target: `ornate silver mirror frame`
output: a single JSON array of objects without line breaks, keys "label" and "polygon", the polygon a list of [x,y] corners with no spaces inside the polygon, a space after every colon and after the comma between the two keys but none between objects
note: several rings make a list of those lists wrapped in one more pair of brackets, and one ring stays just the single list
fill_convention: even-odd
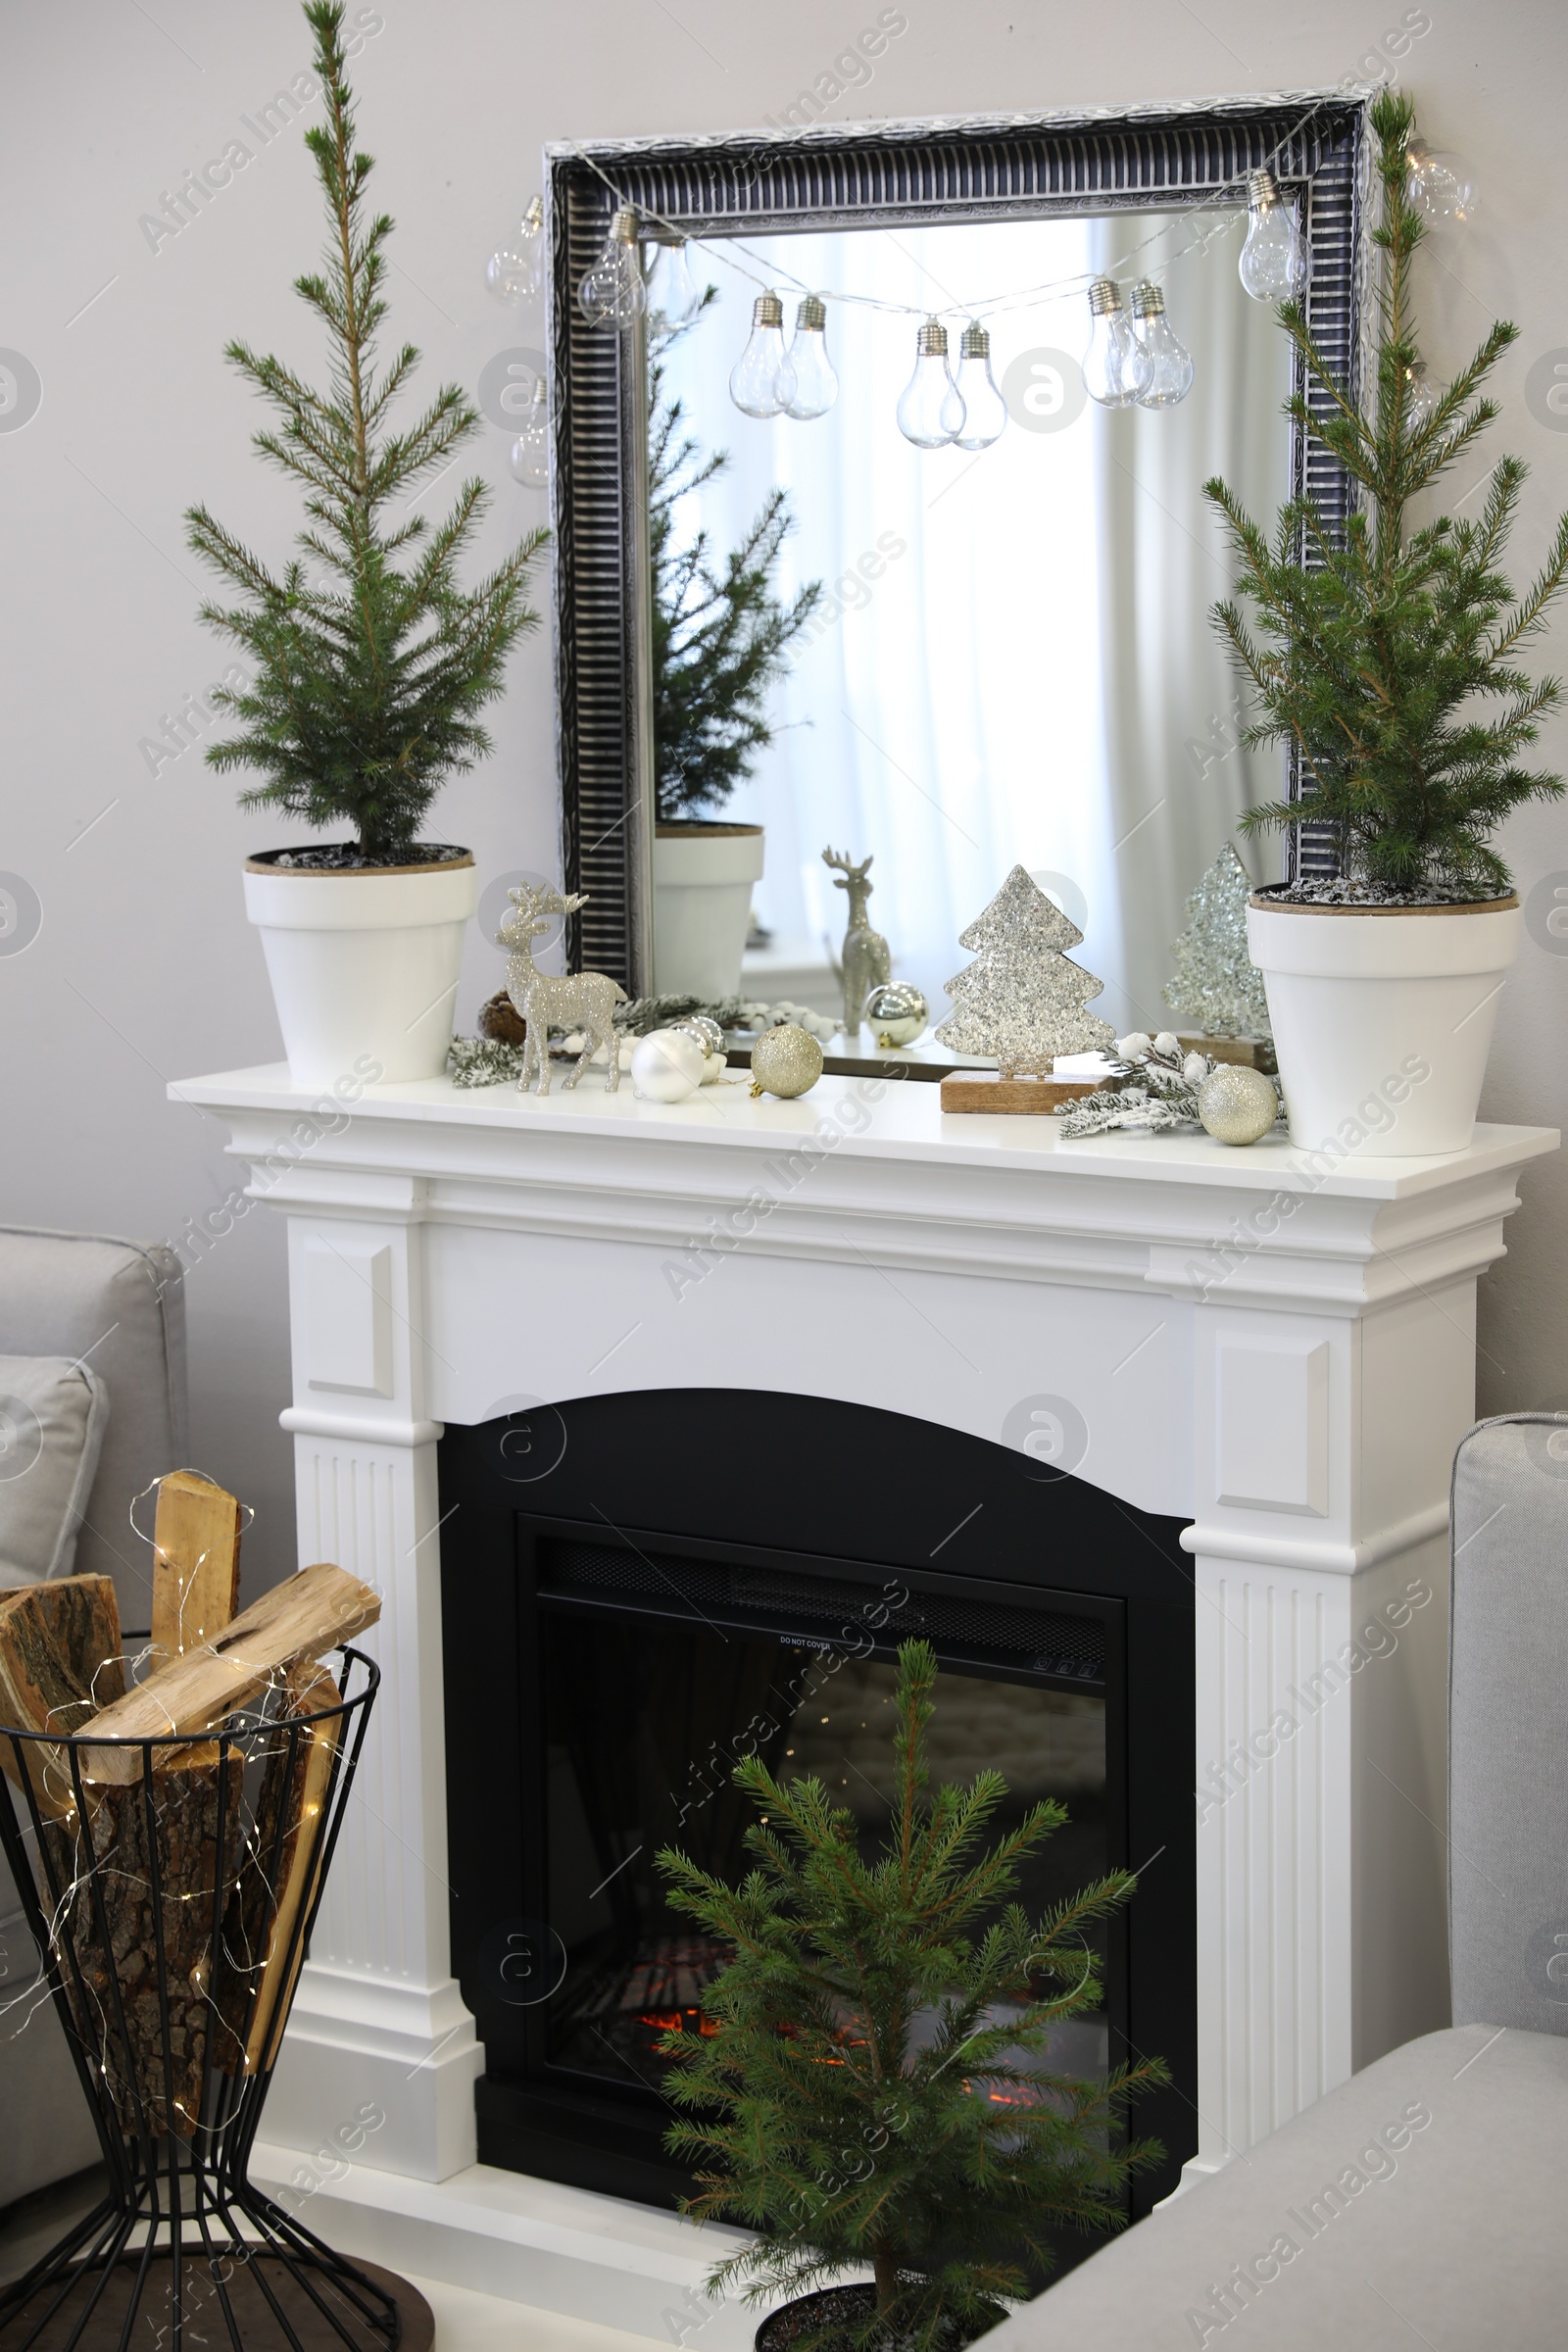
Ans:
[{"label": "ornate silver mirror frame", "polygon": [[[590,895],[567,934],[569,967],[604,970],[638,995],[651,987],[653,778],[647,525],[646,348],[644,334],[590,328],[575,300],[576,285],[604,246],[612,213],[619,202],[694,237],[1244,205],[1247,172],[1266,166],[1302,206],[1314,265],[1306,299],[1310,327],[1336,375],[1357,385],[1363,333],[1368,143],[1362,94],[1303,92],[1122,112],[974,118],[694,138],[665,138],[547,147],[558,759],[564,887]],[[1344,518],[1349,487],[1340,467],[1296,432],[1291,457],[1292,494],[1308,489],[1331,521]],[[1303,822],[1296,841],[1300,866],[1333,868],[1333,851]]]}]

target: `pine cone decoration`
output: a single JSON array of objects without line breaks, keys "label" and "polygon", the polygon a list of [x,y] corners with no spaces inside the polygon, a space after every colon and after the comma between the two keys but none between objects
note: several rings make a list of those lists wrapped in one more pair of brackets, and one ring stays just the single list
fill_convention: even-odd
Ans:
[{"label": "pine cone decoration", "polygon": [[478,1015],[478,1028],[480,1036],[494,1041],[520,1046],[526,1038],[526,1023],[517,1011],[507,992],[503,989],[484,1004]]}]

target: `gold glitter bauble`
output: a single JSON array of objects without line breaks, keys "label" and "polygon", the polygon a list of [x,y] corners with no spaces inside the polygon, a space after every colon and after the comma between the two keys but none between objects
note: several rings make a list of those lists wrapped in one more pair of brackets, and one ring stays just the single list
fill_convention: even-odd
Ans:
[{"label": "gold glitter bauble", "polygon": [[874,989],[866,1002],[864,1018],[881,1049],[900,1048],[914,1042],[923,1032],[929,1016],[927,1000],[919,989],[908,983],[887,982]]},{"label": "gold glitter bauble", "polygon": [[1273,1130],[1279,1111],[1279,1098],[1271,1080],[1255,1069],[1243,1064],[1218,1064],[1200,1087],[1197,1100],[1200,1117],[1206,1132],[1214,1139],[1231,1146],[1252,1145]]},{"label": "gold glitter bauble", "polygon": [[823,1068],[823,1054],[819,1042],[796,1024],[783,1024],[760,1034],[752,1049],[753,1098],[765,1093],[790,1100],[807,1092],[820,1076]]}]

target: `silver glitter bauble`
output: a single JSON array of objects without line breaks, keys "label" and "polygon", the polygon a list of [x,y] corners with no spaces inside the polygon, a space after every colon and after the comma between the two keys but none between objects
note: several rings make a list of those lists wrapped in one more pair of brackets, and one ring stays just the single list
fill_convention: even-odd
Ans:
[{"label": "silver glitter bauble", "polygon": [[1200,1119],[1212,1138],[1230,1146],[1252,1145],[1273,1130],[1279,1111],[1279,1098],[1272,1082],[1263,1073],[1243,1064],[1218,1064],[1201,1084],[1197,1097]]},{"label": "silver glitter bauble", "polygon": [[670,1024],[672,1029],[694,1036],[702,1046],[705,1055],[723,1055],[726,1050],[723,1030],[718,1022],[710,1016],[703,1013],[690,1013]]},{"label": "silver glitter bauble", "polygon": [[866,1002],[864,1017],[881,1049],[904,1047],[915,1041],[924,1031],[930,1014],[927,1000],[921,991],[909,983],[887,982],[874,989]]},{"label": "silver glitter bauble", "polygon": [[823,1053],[819,1042],[795,1024],[783,1024],[760,1034],[752,1048],[753,1097],[767,1093],[783,1099],[792,1099],[808,1092],[823,1072]]}]

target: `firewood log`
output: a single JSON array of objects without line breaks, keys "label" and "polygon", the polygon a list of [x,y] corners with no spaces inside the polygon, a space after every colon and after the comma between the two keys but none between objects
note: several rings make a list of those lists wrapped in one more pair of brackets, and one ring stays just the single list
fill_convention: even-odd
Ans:
[{"label": "firewood log", "polygon": [[175,1471],[160,1481],[155,1521],[152,1624],[153,1661],[160,1662],[202,1644],[228,1626],[238,1606],[240,1505],[232,1494],[193,1471]]},{"label": "firewood log", "polygon": [[[24,1731],[74,1734],[100,1708],[121,1699],[124,1687],[119,1617],[113,1582],[105,1576],[76,1576],[0,1592],[0,1723]],[[60,1748],[0,1740],[0,1765],[20,1788],[25,1773],[41,1810],[52,1819],[70,1818],[74,1805],[69,1762]]]},{"label": "firewood log", "polygon": [[[94,1719],[92,1730],[107,1740],[148,1740],[179,1735],[199,1737],[247,1704],[295,1659],[318,1656],[375,1622],[380,1612],[379,1595],[336,1566],[318,1562],[274,1587],[209,1642],[157,1668],[146,1680]],[[109,1785],[128,1786],[141,1775],[143,1750],[95,1746],[89,1753],[93,1778]]]},{"label": "firewood log", "polygon": [[[244,1848],[241,1809],[244,1757],[236,1743],[220,1764],[218,1743],[202,1743],[133,1787],[93,1787],[85,1822],[48,1831],[56,1874],[69,1890],[60,1913],[55,1941],[74,1950],[76,1966],[63,1969],[74,2025],[107,2088],[123,2132],[189,2137],[197,2126],[209,2035],[214,2030],[215,1923],[229,1909]],[[222,1851],[222,1887],[218,1886],[220,1838]]]},{"label": "firewood log", "polygon": [[287,1673],[273,1695],[279,1712],[257,1803],[255,1829],[224,1944],[234,1967],[224,2014],[230,2024],[220,2061],[226,2071],[270,2071],[304,1953],[303,1935],[296,1940],[296,1926],[316,1896],[324,1839],[324,1809],[341,1731],[341,1718],[292,1733],[287,1721],[338,1707],[342,1695],[332,1676],[317,1661],[305,1661]]}]

